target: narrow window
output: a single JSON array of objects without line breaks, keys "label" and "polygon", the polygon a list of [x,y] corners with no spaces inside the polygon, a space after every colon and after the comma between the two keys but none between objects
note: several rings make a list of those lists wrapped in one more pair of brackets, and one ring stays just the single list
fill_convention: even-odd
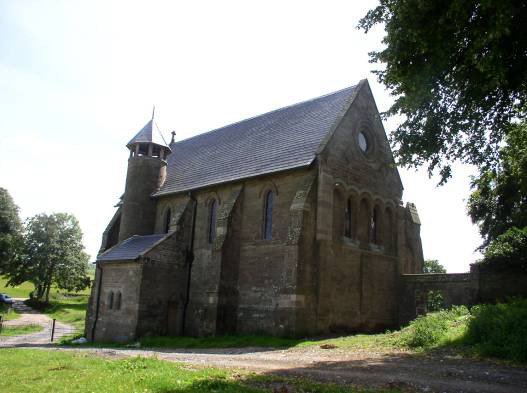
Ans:
[{"label": "narrow window", "polygon": [[266,195],[265,204],[264,226],[263,237],[266,240],[272,240],[272,217],[273,209],[274,195],[272,191],[268,191]]},{"label": "narrow window", "polygon": [[379,239],[378,238],[378,221],[379,217],[378,216],[378,209],[374,207],[373,212],[371,219],[370,228],[370,242],[377,244]]},{"label": "narrow window", "polygon": [[345,213],[345,221],[344,236],[350,238],[352,237],[352,222],[353,218],[352,207],[352,201],[350,197],[347,201],[347,203]]},{"label": "narrow window", "polygon": [[217,203],[215,199],[210,203],[209,217],[208,234],[208,240],[209,244],[211,244],[215,241],[216,235],[216,225],[217,207]]},{"label": "narrow window", "polygon": [[171,210],[172,209],[168,208],[165,214],[164,227],[164,233],[168,233],[170,228],[171,218]]},{"label": "narrow window", "polygon": [[115,308],[116,310],[120,310],[121,308],[121,303],[122,297],[121,292],[118,292],[116,298],[115,304]]},{"label": "narrow window", "polygon": [[108,309],[112,309],[113,308],[114,298],[114,294],[112,290],[109,294],[108,299]]}]

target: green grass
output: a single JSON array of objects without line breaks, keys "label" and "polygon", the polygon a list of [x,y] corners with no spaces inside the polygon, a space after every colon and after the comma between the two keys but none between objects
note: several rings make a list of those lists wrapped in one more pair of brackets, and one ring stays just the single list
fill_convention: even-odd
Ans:
[{"label": "green grass", "polygon": [[394,393],[400,390],[365,390],[335,385],[325,385],[314,383],[308,380],[246,374],[211,368],[195,368],[185,365],[140,357],[115,360],[79,353],[67,353],[55,351],[16,349],[4,349],[0,358],[0,391],[15,393],[38,392],[96,392],[100,393],[111,392],[143,392],[174,393],[209,392],[228,393],[232,392],[247,393],[270,392],[276,387],[287,386],[286,391],[328,393],[377,392]]},{"label": "green grass", "polygon": [[2,331],[1,329],[0,335],[1,337],[6,336],[13,336],[29,334],[39,332],[43,330],[43,327],[39,325],[23,325],[21,326],[3,326]]},{"label": "green grass", "polygon": [[2,317],[4,321],[13,320],[19,318],[20,316],[15,310],[11,308],[4,304],[0,304],[0,314]]},{"label": "green grass", "polygon": [[28,298],[30,292],[34,290],[34,285],[28,282],[25,282],[18,286],[12,287],[6,287],[7,279],[1,276],[0,277],[0,293],[5,293],[12,297],[19,298]]}]

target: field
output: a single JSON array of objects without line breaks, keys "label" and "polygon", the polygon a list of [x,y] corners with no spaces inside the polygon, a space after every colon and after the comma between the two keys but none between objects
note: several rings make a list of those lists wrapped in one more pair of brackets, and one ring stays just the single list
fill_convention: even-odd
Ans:
[{"label": "field", "polygon": [[330,393],[370,392],[375,393],[395,393],[401,391],[397,389],[366,390],[329,384],[317,384],[305,379],[258,375],[211,368],[199,368],[159,360],[140,357],[112,360],[87,354],[39,350],[4,349],[0,358],[0,391],[15,393],[38,392],[142,392],[170,392],[174,393],[209,392],[228,393],[232,392],[249,393],[283,391]]}]

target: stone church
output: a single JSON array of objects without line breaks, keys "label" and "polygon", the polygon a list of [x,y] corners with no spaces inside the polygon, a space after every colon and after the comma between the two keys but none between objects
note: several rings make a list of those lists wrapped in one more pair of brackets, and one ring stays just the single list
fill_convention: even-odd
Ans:
[{"label": "stone church", "polygon": [[368,81],[362,80],[357,85],[304,102],[283,108],[177,142],[166,143],[152,118],[127,144],[130,154],[124,195],[104,233],[86,319],[86,338],[95,341],[128,341],[144,335],[189,335],[258,334],[288,336],[302,336],[328,333],[378,330],[398,326],[398,293],[403,274],[421,272],[423,260],[420,236],[420,222],[414,204],[402,202],[403,188]]}]

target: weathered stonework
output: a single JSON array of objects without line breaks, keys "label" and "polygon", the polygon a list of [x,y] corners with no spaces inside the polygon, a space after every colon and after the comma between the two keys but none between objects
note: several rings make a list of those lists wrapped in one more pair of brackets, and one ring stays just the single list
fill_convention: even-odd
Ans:
[{"label": "weathered stonework", "polygon": [[[101,255],[87,319],[87,337],[96,340],[125,340],[148,334],[171,335],[261,334],[291,336],[336,332],[377,330],[397,325],[399,321],[398,297],[402,273],[420,273],[423,259],[419,233],[420,222],[413,206],[402,206],[402,185],[369,86],[363,82],[349,99],[349,107],[321,144],[312,163],[301,167],[155,197],[131,210],[129,201],[145,197],[146,189],[158,188],[166,167],[161,163],[149,175],[129,169],[122,213],[112,221],[107,232],[129,235],[163,234],[168,228],[169,234],[151,249],[129,261],[104,262]],[[122,292],[128,322],[111,322],[113,314],[104,312],[104,294],[111,290]],[[264,239],[266,196],[270,191],[274,194],[271,239]],[[369,149],[362,152],[357,142],[360,132],[367,134]],[[130,164],[134,166],[144,157],[132,157]],[[105,239],[103,250],[114,245]],[[124,242],[105,252],[119,249]],[[142,176],[151,176],[144,184]]]}]

